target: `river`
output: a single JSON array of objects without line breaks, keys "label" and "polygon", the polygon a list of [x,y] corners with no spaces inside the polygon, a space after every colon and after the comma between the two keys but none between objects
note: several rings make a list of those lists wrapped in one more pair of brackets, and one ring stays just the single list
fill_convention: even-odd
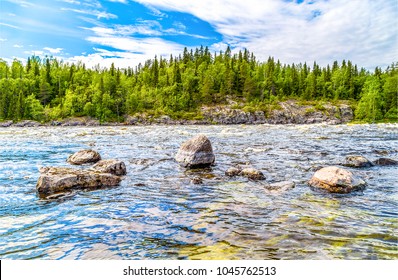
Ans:
[{"label": "river", "polygon": [[[398,166],[377,166],[361,169],[349,169],[369,183],[365,190],[348,194],[331,194],[311,188],[306,184],[318,166],[338,165],[349,154],[360,154],[372,160],[382,157],[398,158],[398,124],[346,125],[318,125],[153,126],[0,128],[0,259],[276,259],[398,259]],[[35,190],[40,166],[68,166],[66,159],[71,153],[88,148],[96,149],[105,158],[118,158],[126,163],[127,173],[120,186],[89,191],[77,191],[56,199],[40,199]],[[187,170],[180,167],[173,159],[181,143],[199,133],[203,133],[211,140],[216,157],[216,165],[209,169]],[[266,181],[253,182],[241,177],[229,178],[224,175],[225,170],[237,164],[254,166],[266,175]],[[267,183],[286,180],[295,182],[295,188],[284,192],[277,192],[267,189]],[[193,177],[202,177],[203,183],[198,185],[190,182]]]}]

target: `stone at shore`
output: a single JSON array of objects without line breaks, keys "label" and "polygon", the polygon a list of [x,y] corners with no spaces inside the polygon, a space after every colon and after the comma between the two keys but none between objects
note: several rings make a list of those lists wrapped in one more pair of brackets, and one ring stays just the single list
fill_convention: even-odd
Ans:
[{"label": "stone at shore", "polygon": [[67,162],[71,164],[78,165],[80,165],[88,163],[95,163],[102,159],[101,158],[100,154],[96,151],[92,150],[81,150],[68,157]]},{"label": "stone at shore", "polygon": [[334,166],[325,167],[317,171],[309,181],[308,184],[313,187],[324,189],[332,193],[349,193],[352,191],[359,190],[363,189],[366,185],[364,181],[356,176],[351,172],[345,169]]},{"label": "stone at shore", "polygon": [[245,168],[240,172],[240,176],[241,175],[248,178],[248,179],[256,181],[259,180],[264,180],[266,179],[262,172],[254,168]]},{"label": "stone at shore", "polygon": [[45,167],[40,169],[41,174],[38,180],[36,187],[37,190],[40,195],[45,195],[68,191],[74,189],[94,189],[102,187],[116,186],[120,183],[121,177],[108,173],[102,173],[97,171],[83,170],[61,167]]},{"label": "stone at shore", "polygon": [[188,168],[196,168],[209,166],[213,164],[215,160],[215,156],[213,152],[211,143],[209,139],[204,135],[198,135],[183,143],[175,156],[175,160],[182,166]]},{"label": "stone at shore", "polygon": [[362,156],[358,155],[350,155],[345,158],[345,162],[343,164],[344,166],[358,168],[369,167],[373,166],[373,163],[366,158]]},{"label": "stone at shore", "polygon": [[24,120],[17,123],[14,123],[13,126],[18,127],[37,127],[42,125],[42,124],[36,121],[30,120]]},{"label": "stone at shore", "polygon": [[102,160],[98,161],[95,165],[94,164],[90,170],[91,170],[103,173],[108,173],[119,176],[124,175],[126,175],[126,167],[124,162],[116,159],[108,159],[106,160]]},{"label": "stone at shore", "polygon": [[8,121],[0,122],[0,127],[10,127],[13,123],[13,121],[12,120]]},{"label": "stone at shore", "polygon": [[396,160],[391,159],[387,158],[380,158],[376,160],[373,163],[373,164],[383,166],[391,166],[398,165],[398,161]]}]

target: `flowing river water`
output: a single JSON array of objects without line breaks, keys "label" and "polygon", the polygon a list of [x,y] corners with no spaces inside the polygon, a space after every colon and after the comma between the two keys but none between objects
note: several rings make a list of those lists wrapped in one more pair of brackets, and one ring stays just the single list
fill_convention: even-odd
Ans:
[{"label": "flowing river water", "polygon": [[[360,154],[372,160],[382,157],[398,159],[398,124],[382,124],[378,125],[301,125],[171,126],[0,128],[0,259],[21,259],[398,259],[398,166],[377,166],[361,169],[349,169],[369,183],[365,190],[348,194],[331,194],[311,188],[306,184],[318,166],[338,165],[349,154]],[[68,166],[65,159],[72,153],[89,148],[99,151],[103,158],[118,158],[126,163],[128,173],[119,187],[105,188],[90,191],[77,191],[56,199],[40,199],[35,190],[40,166]],[[207,135],[212,142],[217,164],[210,169],[186,170],[180,167],[173,159],[181,143],[200,132]],[[262,171],[267,179],[260,182],[253,182],[241,177],[229,178],[223,174],[227,169],[238,164],[252,166]],[[268,183],[285,180],[296,182],[295,188],[281,192],[267,188]],[[202,177],[203,183],[198,185],[190,182],[193,177]]]}]

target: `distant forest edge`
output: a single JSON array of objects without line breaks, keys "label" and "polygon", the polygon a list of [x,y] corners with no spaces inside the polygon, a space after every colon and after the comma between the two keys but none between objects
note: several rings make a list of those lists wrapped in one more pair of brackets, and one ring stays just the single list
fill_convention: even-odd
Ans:
[{"label": "distant forest edge", "polygon": [[201,47],[194,50],[185,49],[179,56],[157,57],[133,68],[119,69],[112,64],[109,69],[98,66],[92,69],[87,68],[83,63],[71,64],[50,57],[40,58],[36,56],[29,57],[25,65],[16,59],[10,65],[0,58],[0,120],[33,120],[44,122],[72,117],[92,117],[102,122],[113,121],[122,122],[126,116],[138,113],[147,113],[154,116],[168,115],[173,118],[200,118],[200,108],[205,105],[210,106],[224,104],[229,100],[237,100],[244,110],[255,110],[266,111],[269,106],[288,99],[319,102],[333,102],[348,101],[354,110],[356,120],[368,122],[379,121],[398,121],[398,61],[384,70],[377,67],[373,73],[358,67],[350,61],[335,62],[322,68],[315,62],[310,66],[306,64],[283,64],[271,57],[266,61],[260,62],[247,49],[233,55],[229,47],[223,52],[212,54],[207,47]]}]

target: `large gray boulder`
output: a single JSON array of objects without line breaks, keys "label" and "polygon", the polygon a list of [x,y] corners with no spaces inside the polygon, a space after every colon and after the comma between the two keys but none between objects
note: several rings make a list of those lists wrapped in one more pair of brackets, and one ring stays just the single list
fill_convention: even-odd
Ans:
[{"label": "large gray boulder", "polygon": [[198,135],[183,143],[177,153],[175,159],[181,166],[189,168],[193,168],[204,167],[209,166],[213,164],[215,160],[215,158],[210,140],[204,135]]},{"label": "large gray boulder", "polygon": [[310,186],[323,189],[333,193],[348,193],[352,191],[359,190],[363,189],[366,185],[364,181],[356,176],[351,172],[345,169],[334,166],[325,167],[315,172],[315,173],[308,183]]},{"label": "large gray boulder", "polygon": [[76,165],[80,165],[88,163],[95,163],[102,159],[99,153],[93,150],[81,150],[69,156],[67,160],[68,163]]},{"label": "large gray boulder", "polygon": [[101,160],[91,167],[93,168],[89,169],[91,170],[103,173],[108,173],[119,176],[127,174],[126,173],[126,167],[124,162],[116,159],[108,159],[106,160]]},{"label": "large gray boulder", "polygon": [[115,186],[119,184],[121,180],[121,177],[108,173],[102,173],[97,171],[85,170],[61,167],[45,167],[40,169],[41,174],[38,180],[36,187],[37,190],[40,195],[47,195],[67,191],[74,189],[93,189],[103,187]]},{"label": "large gray boulder", "polygon": [[362,156],[358,155],[350,155],[345,158],[345,162],[343,164],[344,166],[358,168],[366,167],[370,167],[373,166],[373,163],[366,158]]}]

